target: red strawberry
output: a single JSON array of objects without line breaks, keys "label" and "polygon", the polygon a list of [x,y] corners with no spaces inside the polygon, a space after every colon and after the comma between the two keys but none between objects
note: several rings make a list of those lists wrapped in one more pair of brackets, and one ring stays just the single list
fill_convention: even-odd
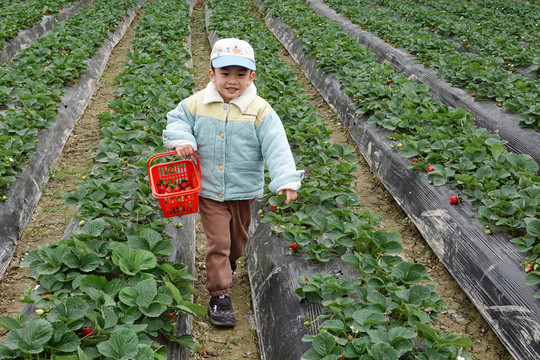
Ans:
[{"label": "red strawberry", "polygon": [[185,191],[192,190],[193,190],[193,187],[189,186],[188,186],[184,189]]},{"label": "red strawberry", "polygon": [[161,194],[165,193],[166,187],[165,185],[159,185],[157,189],[159,194]]},{"label": "red strawberry", "polygon": [[270,206],[270,211],[275,211],[276,207],[273,205]]},{"label": "red strawberry", "polygon": [[474,93],[472,93],[471,96],[474,97],[477,95]]},{"label": "red strawberry", "polygon": [[387,80],[387,84],[390,84],[392,81],[391,80]]},{"label": "red strawberry", "polygon": [[189,186],[190,186],[188,181],[186,180],[182,180],[181,184],[180,182],[180,187],[183,191],[184,190]]},{"label": "red strawberry", "polygon": [[449,203],[452,204],[457,204],[459,200],[458,196],[452,196],[450,199]]},{"label": "red strawberry", "polygon": [[297,251],[298,248],[298,244],[297,243],[293,243],[289,246],[293,251]]},{"label": "red strawberry", "polygon": [[436,170],[432,167],[434,166],[428,166],[427,171],[430,172]]},{"label": "red strawberry", "polygon": [[46,293],[42,293],[41,296],[44,296],[49,295],[52,293],[50,292],[44,292]]},{"label": "red strawberry", "polygon": [[413,163],[416,163],[417,161],[416,157],[415,159],[414,157],[412,160]]},{"label": "red strawberry", "polygon": [[525,268],[525,272],[527,272],[527,273],[531,271],[533,271],[533,265],[529,263]]},{"label": "red strawberry", "polygon": [[169,186],[167,186],[165,190],[165,193],[172,193],[173,191],[171,187]]},{"label": "red strawberry", "polygon": [[180,186],[177,185],[173,187],[173,192],[178,192],[182,190]]},{"label": "red strawberry", "polygon": [[83,336],[94,336],[93,331],[91,327],[84,327],[82,330]]}]

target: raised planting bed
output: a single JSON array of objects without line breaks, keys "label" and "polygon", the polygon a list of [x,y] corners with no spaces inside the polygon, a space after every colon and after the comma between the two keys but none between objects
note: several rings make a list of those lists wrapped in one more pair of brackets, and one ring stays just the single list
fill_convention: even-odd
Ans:
[{"label": "raised planting bed", "polygon": [[[528,127],[539,131],[538,99],[536,95],[539,86],[538,75],[537,39],[538,30],[531,31],[531,36],[523,35],[529,31],[522,30],[517,36],[505,33],[506,28],[499,32],[489,26],[501,27],[504,21],[522,24],[523,28],[537,27],[538,17],[532,9],[530,15],[522,15],[519,21],[510,21],[511,15],[492,13],[490,21],[474,20],[475,12],[461,13],[463,21],[453,22],[448,20],[453,16],[447,11],[439,9],[435,3],[429,7],[407,2],[388,0],[382,1],[356,0],[335,1],[331,0],[325,3],[350,20],[394,47],[405,49],[421,63],[432,69],[444,80],[466,89],[471,100],[490,100],[514,113],[518,117],[520,126]],[[424,25],[429,18],[440,23],[448,22],[459,27],[459,34],[455,34],[447,23],[439,27],[434,24]],[[482,36],[466,25],[467,21],[482,24]],[[488,6],[496,6],[494,1],[485,1],[482,6],[470,5],[478,10]],[[491,34],[489,41],[481,39],[489,34]]]},{"label": "raised planting bed", "polygon": [[[191,59],[188,40],[190,4],[167,0],[158,0],[144,4],[135,30],[130,58],[113,98],[109,103],[110,111],[100,114],[102,133],[93,171],[78,187],[76,191],[65,195],[67,204],[79,206],[67,229],[62,240],[30,251],[20,265],[29,267],[31,276],[36,278],[37,286],[25,292],[22,302],[28,304],[20,321],[5,317],[0,318],[0,325],[9,330],[5,344],[0,346],[1,354],[15,358],[62,355],[71,358],[126,358],[187,359],[194,344],[191,335],[191,317],[206,314],[206,308],[192,304],[195,233],[195,215],[165,220],[156,199],[152,196],[146,166],[149,156],[165,151],[161,143],[161,132],[165,126],[165,113],[190,93],[195,85],[186,65]],[[35,340],[33,330],[41,329],[39,338]],[[29,349],[27,339],[31,339],[33,348]]]},{"label": "raised planting bed", "polygon": [[[327,101],[337,111],[366,160],[385,186],[412,220],[441,261],[457,281],[511,353],[518,359],[531,359],[540,357],[540,339],[537,335],[540,329],[540,306],[534,296],[536,289],[525,284],[525,274],[522,267],[523,256],[510,241],[510,235],[495,230],[492,235],[487,235],[483,226],[469,215],[475,211],[465,198],[456,206],[450,205],[448,199],[456,193],[447,186],[433,186],[428,180],[428,174],[410,170],[411,160],[404,157],[391,147],[392,131],[385,130],[367,122],[367,117],[358,116],[352,100],[342,92],[342,85],[332,74],[321,71],[319,62],[304,53],[305,45],[296,35],[298,31],[292,29],[280,19],[273,17],[268,13],[267,24],[293,57],[302,67],[306,75]],[[292,18],[301,15],[290,12]]]},{"label": "raised planting bed", "polygon": [[[6,37],[0,52],[0,64],[8,63],[20,50],[25,48],[33,41],[42,36],[46,35],[57,23],[61,22],[77,13],[79,9],[90,4],[94,0],[80,0],[73,4],[68,4],[67,0],[66,2],[67,7],[59,9],[58,13],[54,15],[45,12],[39,23],[27,28],[21,28],[17,35],[12,38]],[[22,11],[18,14],[22,17],[28,15]],[[44,11],[43,3],[41,3],[40,13]],[[31,9],[35,11],[39,9]],[[21,4],[16,5],[21,6]]]},{"label": "raised planting bed", "polygon": [[491,133],[497,134],[508,142],[507,146],[512,152],[530,154],[535,161],[540,163],[540,134],[532,129],[521,127],[519,123],[518,114],[499,107],[495,101],[475,101],[469,91],[445,81],[433,70],[421,64],[415,56],[405,49],[393,46],[386,41],[361,28],[343,15],[338,13],[319,0],[310,0],[306,2],[316,13],[329,19],[337,22],[344,32],[353,37],[375,54],[376,58],[381,62],[387,61],[399,72],[403,73],[415,82],[428,85],[433,98],[453,107],[462,107],[475,116],[473,120],[477,126],[485,128]]}]

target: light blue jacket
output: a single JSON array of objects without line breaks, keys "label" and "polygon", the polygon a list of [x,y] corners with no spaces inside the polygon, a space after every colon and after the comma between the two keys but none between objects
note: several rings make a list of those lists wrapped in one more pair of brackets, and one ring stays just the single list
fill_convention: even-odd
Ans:
[{"label": "light blue jacket", "polygon": [[304,176],[304,170],[297,170],[283,126],[279,117],[267,102],[256,94],[256,87],[252,84],[238,97],[225,104],[214,83],[210,82],[206,88],[183,100],[176,108],[167,114],[167,126],[163,133],[163,140],[166,148],[171,149],[189,143],[196,151],[201,163],[202,187],[200,196],[219,201],[253,199],[263,194],[264,186],[264,165],[266,161],[271,181],[268,188],[274,193],[281,189],[298,189]]}]

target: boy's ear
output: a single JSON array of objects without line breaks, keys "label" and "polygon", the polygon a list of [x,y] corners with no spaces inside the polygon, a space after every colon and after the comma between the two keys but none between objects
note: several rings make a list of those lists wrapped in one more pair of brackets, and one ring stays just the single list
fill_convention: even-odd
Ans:
[{"label": "boy's ear", "polygon": [[215,83],[216,81],[216,77],[215,72],[211,69],[209,69],[209,78],[211,82]]},{"label": "boy's ear", "polygon": [[249,76],[249,84],[250,84],[254,81],[255,75],[255,71],[251,71],[250,75]]}]

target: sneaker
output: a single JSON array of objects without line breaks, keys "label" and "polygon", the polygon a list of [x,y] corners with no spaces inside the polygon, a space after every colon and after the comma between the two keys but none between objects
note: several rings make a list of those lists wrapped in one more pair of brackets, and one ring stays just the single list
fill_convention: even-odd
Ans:
[{"label": "sneaker", "polygon": [[235,323],[234,313],[230,296],[226,295],[222,297],[216,297],[212,296],[209,303],[208,314],[210,318],[211,323],[216,326],[235,326],[236,322]]}]

